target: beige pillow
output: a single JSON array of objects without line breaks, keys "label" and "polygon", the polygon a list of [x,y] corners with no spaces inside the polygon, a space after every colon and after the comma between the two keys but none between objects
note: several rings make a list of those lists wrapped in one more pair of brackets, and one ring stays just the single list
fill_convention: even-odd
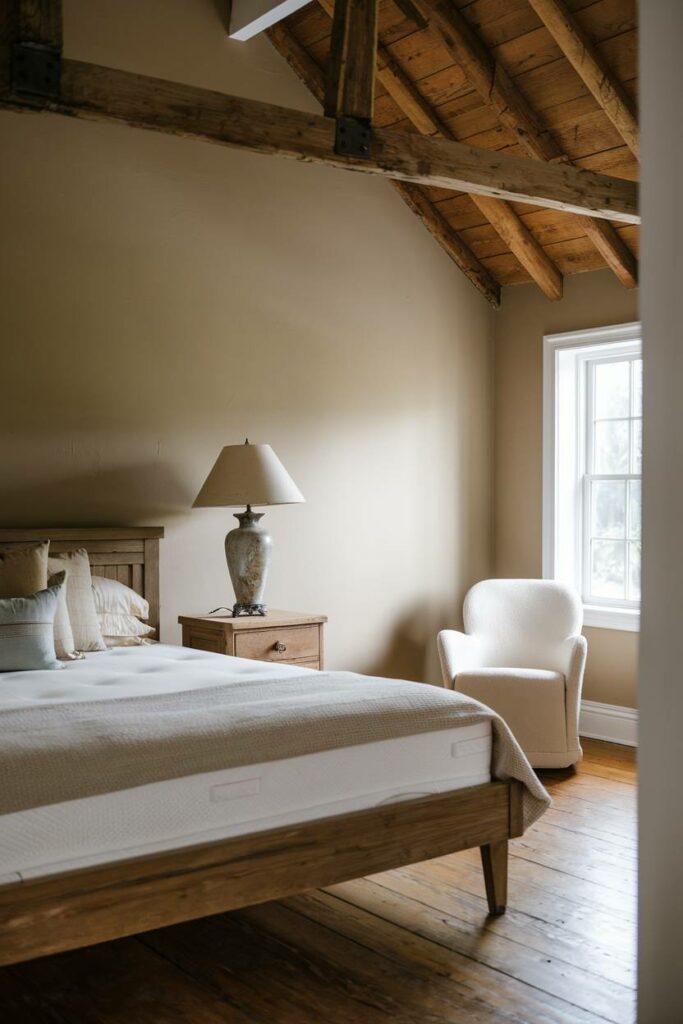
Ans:
[{"label": "beige pillow", "polygon": [[[59,593],[54,621],[54,640],[56,656],[60,660],[78,660],[84,655],[76,650],[67,604],[67,591],[66,578],[69,572],[62,570],[65,579]],[[62,574],[51,574],[48,579],[48,587],[56,584]]]},{"label": "beige pillow", "polygon": [[0,551],[0,598],[17,597],[26,597],[47,588],[49,541],[39,544],[21,548],[14,548]]},{"label": "beige pillow", "polygon": [[86,549],[78,549],[48,558],[48,569],[50,573],[67,571],[66,601],[75,649],[81,652],[106,650],[97,618],[92,590],[90,564]]}]

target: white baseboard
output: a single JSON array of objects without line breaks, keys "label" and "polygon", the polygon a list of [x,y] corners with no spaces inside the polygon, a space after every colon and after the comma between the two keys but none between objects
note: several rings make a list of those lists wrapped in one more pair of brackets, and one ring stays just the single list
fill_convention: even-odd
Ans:
[{"label": "white baseboard", "polygon": [[637,709],[612,705],[582,699],[579,723],[579,731],[581,736],[632,746],[637,746],[637,736],[638,714]]}]

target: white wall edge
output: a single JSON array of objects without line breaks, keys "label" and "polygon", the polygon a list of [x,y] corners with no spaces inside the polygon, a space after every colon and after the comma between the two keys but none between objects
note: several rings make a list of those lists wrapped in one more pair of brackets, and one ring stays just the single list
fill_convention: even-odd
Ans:
[{"label": "white wall edge", "polygon": [[637,709],[606,704],[582,699],[581,704],[579,723],[579,734],[587,738],[598,739],[630,746],[637,746],[638,713]]},{"label": "white wall edge", "polygon": [[640,632],[640,611],[633,609],[603,608],[594,605],[584,605],[584,616],[583,625],[594,628],[605,628],[619,631]]},{"label": "white wall edge", "polygon": [[233,0],[230,10],[230,25],[228,34],[231,39],[242,41],[246,41],[282,20],[305,5],[309,0]]},{"label": "white wall edge", "polygon": [[631,339],[639,339],[642,335],[642,323],[638,321],[631,321],[620,324],[611,325],[599,328],[590,328],[578,331],[557,333],[544,335],[544,348],[566,347],[589,344],[598,344],[616,340],[623,341]]}]

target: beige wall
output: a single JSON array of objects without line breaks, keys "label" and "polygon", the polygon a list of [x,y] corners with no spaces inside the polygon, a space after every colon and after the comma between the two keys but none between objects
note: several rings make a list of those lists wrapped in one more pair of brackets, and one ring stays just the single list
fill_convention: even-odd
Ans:
[{"label": "beige wall", "polygon": [[[626,290],[609,271],[566,277],[563,300],[551,304],[534,285],[505,290],[502,309],[496,318],[495,353],[494,565],[496,574],[505,577],[541,576],[542,569],[542,473],[543,335],[638,320],[638,292]],[[589,650],[584,695],[586,699],[635,708],[638,634],[604,629],[585,629]]]},{"label": "beige wall", "polygon": [[[466,587],[490,571],[492,311],[386,185],[369,178],[130,129],[42,115],[0,114],[0,271],[2,283],[3,399],[0,405],[0,514],[3,524],[128,523],[162,524],[162,627],[167,640],[178,640],[177,614],[203,612],[232,600],[221,543],[234,524],[230,510],[190,510],[191,502],[221,446],[249,438],[272,443],[304,493],[308,504],[273,509],[266,515],[276,542],[268,596],[271,605],[327,613],[329,666],[437,679],[433,639],[438,628],[457,619]],[[213,2],[66,1],[66,51],[70,55],[312,110],[316,106],[263,37],[248,45],[227,42]]]}]

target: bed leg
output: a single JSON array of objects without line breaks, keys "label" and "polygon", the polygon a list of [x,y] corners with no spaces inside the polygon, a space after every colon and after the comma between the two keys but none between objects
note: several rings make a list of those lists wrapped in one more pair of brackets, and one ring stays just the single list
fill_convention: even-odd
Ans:
[{"label": "bed leg", "polygon": [[505,913],[507,898],[508,855],[508,843],[506,839],[493,843],[481,846],[480,850],[489,912],[491,916],[499,916]]}]

